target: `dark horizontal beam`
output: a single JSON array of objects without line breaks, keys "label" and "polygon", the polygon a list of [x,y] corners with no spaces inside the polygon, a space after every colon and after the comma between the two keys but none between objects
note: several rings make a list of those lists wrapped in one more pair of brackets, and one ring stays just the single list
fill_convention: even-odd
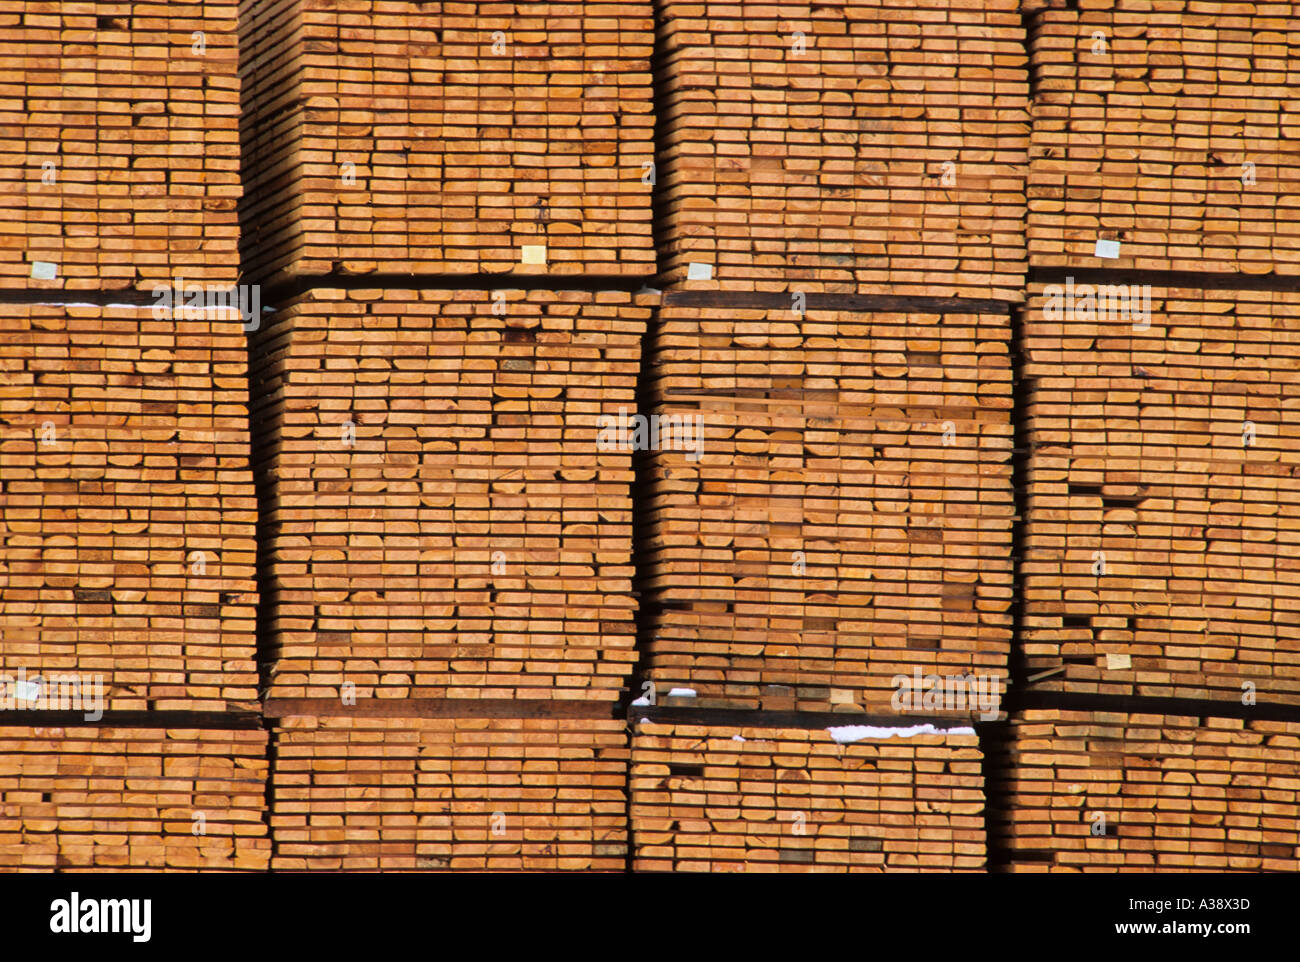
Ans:
[{"label": "dark horizontal beam", "polygon": [[[1006,300],[896,295],[816,293],[808,291],[804,307],[809,311],[816,310],[869,313],[874,312],[942,314],[952,313],[975,314],[1005,314],[1018,305]],[[663,306],[792,311],[792,292],[667,291],[663,295]]]},{"label": "dark horizontal beam", "polygon": [[137,306],[150,306],[158,300],[150,289],[140,290],[95,290],[35,289],[31,290],[10,290],[0,292],[0,304],[31,304],[66,305],[89,304],[99,306],[118,304]]},{"label": "dark horizontal beam", "polygon": [[390,699],[360,698],[352,705],[344,704],[339,697],[322,698],[269,699],[265,704],[264,718],[279,718],[294,716],[410,718],[490,718],[513,719],[542,718],[608,720],[621,718],[617,703],[586,702],[570,700],[524,699],[442,699],[434,698]]},{"label": "dark horizontal beam", "polygon": [[639,276],[594,274],[560,275],[503,272],[496,273],[457,274],[453,273],[427,274],[382,273],[310,275],[264,285],[263,303],[273,304],[316,289],[366,290],[383,289],[386,294],[394,290],[481,290],[485,291],[526,289],[635,292],[644,288],[653,281],[653,275]]},{"label": "dark horizontal beam", "polygon": [[238,712],[149,710],[105,710],[99,719],[87,720],[85,711],[26,710],[22,711],[0,711],[0,727],[76,728],[81,727],[116,728],[234,730],[255,730],[262,727],[262,716],[255,712],[245,711]]},{"label": "dark horizontal beam", "polygon": [[1070,276],[1077,282],[1117,284],[1147,284],[1153,287],[1196,290],[1236,290],[1291,291],[1300,290],[1300,275],[1259,274],[1135,269],[1091,268],[1054,268],[1031,269],[1028,280],[1030,284],[1059,282]]},{"label": "dark horizontal beam", "polygon": [[1300,722],[1300,706],[1259,703],[1255,705],[1243,705],[1238,698],[1223,701],[1139,695],[1118,695],[1094,693],[1079,693],[1013,688],[1004,696],[1001,707],[1013,716],[1026,710],[1092,711],[1177,716],[1201,718],[1211,717],[1288,722]]},{"label": "dark horizontal beam", "polygon": [[654,723],[736,728],[781,728],[811,730],[854,725],[894,728],[930,724],[938,728],[973,727],[979,716],[952,716],[893,714],[886,715],[848,712],[776,711],[771,710],[673,706],[633,706],[628,707],[628,721],[634,724],[643,719]]}]

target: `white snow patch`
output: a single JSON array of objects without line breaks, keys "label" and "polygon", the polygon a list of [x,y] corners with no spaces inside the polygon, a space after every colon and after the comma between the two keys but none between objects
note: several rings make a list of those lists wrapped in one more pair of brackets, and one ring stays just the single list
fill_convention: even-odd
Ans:
[{"label": "white snow patch", "polygon": [[956,735],[963,734],[974,734],[974,728],[964,727],[945,729],[939,729],[929,723],[907,727],[881,727],[858,725],[831,727],[827,729],[836,743],[847,744],[866,739],[880,739],[894,737],[904,738],[930,734]]},{"label": "white snow patch", "polygon": [[673,688],[668,692],[668,697],[676,697],[693,698],[697,696],[696,690],[689,688]]}]

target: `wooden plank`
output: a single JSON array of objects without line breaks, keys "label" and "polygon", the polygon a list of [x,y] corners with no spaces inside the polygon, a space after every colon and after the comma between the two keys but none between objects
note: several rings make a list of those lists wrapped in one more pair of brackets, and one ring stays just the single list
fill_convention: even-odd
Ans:
[{"label": "wooden plank", "polygon": [[632,550],[632,450],[600,448],[600,416],[633,408],[649,301],[626,292],[442,290],[396,291],[313,290],[285,305],[257,336],[259,399],[252,410],[267,486],[263,519],[270,534],[268,578],[274,614],[267,620],[272,699],[372,699],[570,700],[611,704],[620,699],[636,658]]},{"label": "wooden plank", "polygon": [[1250,871],[1297,871],[1297,845],[1294,755],[1300,724],[1289,722],[1032,708],[1013,719],[1004,737],[994,743],[989,794],[1000,801],[988,820],[993,847],[1007,853],[1003,869],[1014,872],[1069,871]]},{"label": "wooden plank", "polygon": [[1029,434],[1038,441],[1027,462],[1028,510],[1023,567],[1025,664],[1031,675],[1059,668],[1035,687],[1058,692],[1208,700],[1231,706],[1300,705],[1300,598],[1290,544],[1300,522],[1300,432],[1294,425],[1292,394],[1300,363],[1300,340],[1291,321],[1300,302],[1297,292],[1215,291],[1109,285],[1127,297],[1106,297],[1104,310],[1082,299],[1097,290],[1081,281],[1032,286],[1023,327]]},{"label": "wooden plank", "polygon": [[[95,700],[104,711],[251,711],[256,709],[256,496],[249,456],[245,335],[239,317],[212,310],[200,319],[156,318],[148,307],[4,305],[0,307],[0,362],[6,370],[0,393],[0,513],[6,580],[0,596],[0,675],[41,679],[52,696]],[[78,689],[54,691],[71,680]]]},{"label": "wooden plank", "polygon": [[642,722],[633,733],[629,779],[634,871],[847,872],[939,871],[978,872],[985,867],[983,759],[974,734],[871,738],[838,745],[826,731]]},{"label": "wooden plank", "polygon": [[[853,3],[785,9],[766,3],[664,4],[659,62],[660,215],[666,258],[661,265],[666,285],[673,290],[983,297],[1020,302],[1026,261],[1023,226],[1030,122],[1026,38],[1017,0],[993,0],[979,4]],[[692,263],[707,269],[708,279],[690,279]]]},{"label": "wooden plank", "polygon": [[[650,183],[642,179],[654,157],[650,60],[653,44],[652,4],[646,0],[585,0],[580,5],[522,10],[434,9],[417,2],[351,4],[345,20],[333,9],[299,0],[289,3],[252,5],[243,24],[243,81],[248,91],[242,129],[248,195],[242,209],[242,247],[251,272],[272,287],[296,277],[341,273],[462,274],[515,272],[553,277],[583,274],[648,277],[655,273]],[[532,270],[523,258],[523,246],[545,246],[544,264]]]},{"label": "wooden plank", "polygon": [[[897,677],[984,675],[990,695],[1005,689],[1011,638],[1011,527],[1013,523],[1010,318],[1001,314],[861,313],[811,308],[806,312],[666,306],[655,317],[656,362],[644,390],[655,415],[700,426],[698,444],[665,443],[648,458],[650,507],[645,530],[647,581],[642,605],[650,639],[642,668],[661,705],[675,688],[694,692],[671,705],[792,712],[899,713]],[[975,705],[949,706],[969,718]]]},{"label": "wooden plank", "polygon": [[622,721],[546,719],[448,719],[310,718],[285,718],[275,732],[271,826],[277,840],[274,870],[621,871],[627,862],[627,738]]},{"label": "wooden plank", "polygon": [[266,871],[271,861],[271,843],[264,814],[268,764],[265,732],[85,726],[70,727],[0,727],[0,777],[5,787],[5,805],[0,817],[0,868],[6,871],[166,870],[179,871]]},{"label": "wooden plank", "polygon": [[[1294,8],[1242,2],[1229,10],[1167,9],[1104,3],[1073,10],[1060,5],[1037,11],[1030,43],[1035,99],[1029,163],[1027,238],[1032,268],[1141,268],[1204,273],[1295,275],[1300,272],[1300,211],[1292,201],[1300,185],[1300,158],[1295,149],[1294,93],[1288,79],[1300,66],[1300,52],[1294,42],[1300,23]],[[1097,239],[1119,241],[1118,257],[1097,257]]]},{"label": "wooden plank", "polygon": [[[149,289],[178,275],[191,282],[226,286],[238,278],[238,203],[241,193],[239,145],[238,4],[232,0],[205,0],[130,10],[105,4],[55,5],[25,0],[9,5],[0,38],[0,205],[6,212],[0,235],[0,287],[7,290],[78,291]],[[34,263],[54,264],[52,279],[34,278]]]}]

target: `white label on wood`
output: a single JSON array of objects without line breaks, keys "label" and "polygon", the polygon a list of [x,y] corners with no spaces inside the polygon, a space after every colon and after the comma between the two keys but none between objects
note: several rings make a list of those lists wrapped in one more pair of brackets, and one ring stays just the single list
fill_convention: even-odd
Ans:
[{"label": "white label on wood", "polygon": [[1127,654],[1114,654],[1108,653],[1106,656],[1106,666],[1108,670],[1122,670],[1131,668],[1131,656]]},{"label": "white label on wood", "polygon": [[523,245],[521,249],[521,263],[531,265],[546,265],[546,245]]},{"label": "white label on wood", "polygon": [[1118,258],[1120,253],[1120,242],[1116,240],[1102,239],[1098,238],[1096,242],[1095,251],[1095,256],[1099,258],[1112,259]]},{"label": "white label on wood", "polygon": [[712,270],[711,265],[703,263],[692,263],[688,264],[687,280],[697,281],[706,281],[712,279]]},{"label": "white label on wood", "polygon": [[32,271],[31,275],[33,279],[50,280],[54,280],[57,275],[57,265],[53,263],[40,261],[34,261],[32,264]]}]

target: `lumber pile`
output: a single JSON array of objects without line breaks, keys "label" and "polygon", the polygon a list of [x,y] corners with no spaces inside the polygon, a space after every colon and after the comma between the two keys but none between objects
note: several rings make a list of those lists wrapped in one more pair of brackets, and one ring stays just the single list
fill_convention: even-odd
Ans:
[{"label": "lumber pile", "polygon": [[819,310],[804,313],[669,306],[659,310],[654,366],[646,388],[650,405],[662,418],[699,419],[702,445],[662,446],[652,454],[647,499],[650,640],[643,661],[660,699],[676,687],[694,692],[690,705],[781,710],[890,710],[896,674],[987,674],[1005,681],[1010,644],[1012,491],[1010,326],[1006,315],[869,314]]},{"label": "lumber pile", "polygon": [[301,275],[368,272],[471,275],[484,272],[650,276],[656,271],[651,228],[651,166],[654,156],[650,59],[653,43],[652,4],[643,0],[585,0],[571,4],[302,0],[244,1],[242,77],[249,91],[241,124],[247,189],[242,247],[253,274],[268,283]]},{"label": "lumber pile", "polygon": [[271,822],[276,841],[275,870],[622,871],[627,859],[626,807],[627,745],[624,722],[611,720],[513,719],[319,718],[300,716],[283,719],[276,731],[277,750],[272,775],[274,794]]},{"label": "lumber pile", "polygon": [[667,279],[693,289],[864,292],[982,296],[1021,300],[1026,259],[1023,228],[1029,130],[1027,57],[1017,0],[952,5],[949,0],[768,3],[758,1],[689,3],[671,1],[661,4],[663,57],[659,70]]},{"label": "lumber pile", "polygon": [[[1192,271],[1295,274],[1300,268],[1300,97],[1293,80],[1300,67],[1300,12],[1290,3],[1243,2],[1228,5],[1140,0],[1110,0],[1038,11],[1029,39],[1035,92],[1029,171],[1028,248],[1032,267],[1119,267]],[[1098,240],[1118,242],[1118,249],[1098,250]]]},{"label": "lumber pile", "polygon": [[267,770],[266,733],[257,730],[223,731],[83,726],[63,729],[0,726],[0,871],[264,871],[269,865],[271,844],[262,815]]},{"label": "lumber pile", "polygon": [[155,317],[151,308],[6,304],[0,315],[0,673],[74,677],[83,685],[101,683],[104,709],[228,710],[254,705],[256,698],[255,634],[255,494],[249,460],[247,357],[240,317],[225,311],[209,311],[202,318]]},{"label": "lumber pile", "polygon": [[1300,704],[1300,401],[1300,335],[1294,324],[1300,293],[1147,289],[1069,283],[1031,289],[1024,326],[1032,451],[1028,464],[1029,506],[1024,567],[1024,648],[1030,675],[1056,671],[1039,684],[1056,690],[1215,699],[1232,702]]},{"label": "lumber pile", "polygon": [[345,685],[357,698],[464,698],[617,699],[635,660],[632,587],[632,450],[601,450],[600,417],[634,407],[641,338],[650,312],[644,297],[620,292],[317,290],[293,298],[259,334],[255,431],[260,433],[270,580],[268,637],[275,698],[339,697]]},{"label": "lumber pile", "polygon": [[237,4],[232,0],[55,3],[20,0],[0,12],[0,210],[0,287],[75,290],[145,288],[179,275],[191,281],[232,284],[237,275],[237,205],[240,194],[238,125]]},{"label": "lumber pile", "polygon": [[1009,872],[1163,872],[1300,871],[1300,812],[1296,760],[1300,745],[1300,723],[1095,712],[1032,710],[1013,720],[1005,740],[998,745],[989,792],[1003,806],[989,815],[991,836],[1009,852]]},{"label": "lumber pile", "polygon": [[657,724],[641,721],[632,736],[630,812],[636,871],[782,872],[979,871],[985,866],[984,792],[979,743],[973,731],[882,737],[879,731],[731,728]]}]

